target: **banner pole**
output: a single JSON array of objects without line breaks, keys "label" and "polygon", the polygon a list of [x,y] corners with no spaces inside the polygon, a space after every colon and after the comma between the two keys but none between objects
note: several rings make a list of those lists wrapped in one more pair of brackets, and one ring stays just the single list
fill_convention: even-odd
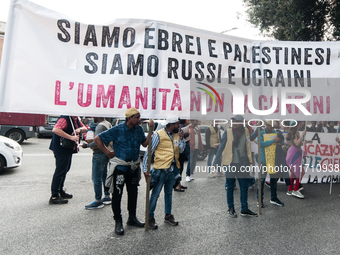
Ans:
[{"label": "banner pole", "polygon": [[[304,165],[302,164],[303,156],[305,151],[304,148],[304,144],[303,144],[305,141],[305,135],[302,140],[302,142],[303,142],[301,147],[302,149],[301,159],[300,166],[300,172],[299,181],[301,186],[302,174],[302,169],[304,169]],[[305,123],[305,129],[306,131],[307,122],[306,120]]]},{"label": "banner pole", "polygon": [[259,209],[258,211],[260,215],[261,213],[262,198],[261,185],[261,137],[260,139],[261,131],[261,127],[259,127],[258,130],[258,135],[257,133],[258,141],[258,170],[259,168],[258,175],[258,197]]},{"label": "banner pole", "polygon": [[[332,190],[333,176],[331,174],[331,178],[330,189],[329,193],[331,196]],[[334,162],[335,158],[334,154],[336,153],[333,153],[333,168],[334,166]],[[337,128],[337,138],[338,136],[338,132],[339,128]],[[335,149],[336,145],[335,144],[333,152],[334,150],[335,152]]]},{"label": "banner pole", "polygon": [[[146,194],[145,213],[145,231],[148,231],[149,227],[149,205],[150,187],[150,181],[151,177],[147,177],[149,178],[146,178]],[[150,176],[151,160],[152,157],[151,152],[152,136],[153,130],[154,129],[149,127],[148,135],[149,139],[148,144],[148,159],[147,170],[148,176]],[[153,120],[149,119],[149,123]]]}]

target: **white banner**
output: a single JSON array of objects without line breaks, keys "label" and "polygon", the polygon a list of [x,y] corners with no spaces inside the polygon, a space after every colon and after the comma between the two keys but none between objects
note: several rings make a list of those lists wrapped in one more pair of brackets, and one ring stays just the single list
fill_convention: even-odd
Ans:
[{"label": "white banner", "polygon": [[307,132],[305,140],[312,140],[314,143],[309,143],[304,145],[304,150],[307,156],[303,161],[303,166],[306,172],[304,178],[303,177],[304,182],[315,183],[329,183],[332,181],[335,183],[339,183],[340,168],[340,148],[338,144],[335,139],[339,134],[331,133],[321,133]]},{"label": "white banner", "polygon": [[[340,42],[300,42],[254,41],[163,22],[147,20],[116,20],[109,24],[102,25],[84,24],[25,0],[12,1],[9,18],[6,28],[5,42],[0,77],[0,111],[52,114],[62,114],[96,116],[124,116],[126,109],[133,106],[140,110],[143,117],[163,118],[171,113],[183,118],[189,118],[196,112],[201,112],[200,101],[203,96],[192,90],[191,85],[209,90],[199,82],[211,84],[225,84],[239,89],[242,96],[237,96],[230,89],[218,99],[217,94],[211,93],[216,100],[215,106],[211,106],[211,101],[207,101],[208,114],[215,112],[227,119],[236,113],[243,112],[248,120],[258,116],[273,117],[283,119],[288,116],[297,120],[324,120],[337,119],[340,67]],[[301,97],[309,99],[300,108],[294,100]],[[273,104],[273,112],[269,114],[261,110],[270,109]],[[250,106],[249,98],[254,98]]]}]

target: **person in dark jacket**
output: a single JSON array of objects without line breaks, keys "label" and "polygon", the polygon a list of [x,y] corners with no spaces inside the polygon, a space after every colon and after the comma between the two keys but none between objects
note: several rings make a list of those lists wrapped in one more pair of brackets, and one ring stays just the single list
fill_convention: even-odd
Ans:
[{"label": "person in dark jacket", "polygon": [[317,126],[317,122],[315,121],[311,121],[311,126],[310,127],[306,127],[306,131],[311,132],[318,132]]},{"label": "person in dark jacket", "polygon": [[[53,135],[49,149],[53,151],[55,159],[56,166],[52,181],[51,187],[51,191],[52,195],[49,201],[50,204],[66,204],[68,200],[74,196],[65,192],[63,188],[67,173],[70,169],[72,160],[72,155],[77,152],[77,145],[79,142],[79,134],[88,131],[84,125],[80,120],[79,116],[61,116],[58,120],[54,127],[52,131]],[[70,149],[62,147],[61,143],[63,138],[75,142],[75,147]]]}]

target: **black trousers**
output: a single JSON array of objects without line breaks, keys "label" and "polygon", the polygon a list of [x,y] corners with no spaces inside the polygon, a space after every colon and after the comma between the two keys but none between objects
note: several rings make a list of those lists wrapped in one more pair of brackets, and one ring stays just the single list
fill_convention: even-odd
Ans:
[{"label": "black trousers", "polygon": [[141,178],[141,171],[140,167],[133,171],[129,167],[126,172],[123,171],[116,168],[113,175],[114,177],[114,187],[112,197],[112,209],[114,216],[114,220],[122,220],[121,209],[121,202],[124,186],[126,183],[126,187],[128,199],[128,207],[129,215],[134,216],[136,215],[137,199],[139,182]]},{"label": "black trousers", "polygon": [[62,192],[67,173],[70,169],[72,161],[72,153],[67,154],[63,153],[58,153],[54,152],[55,162],[56,166],[54,174],[52,180],[51,189],[52,197],[58,197],[60,192]]}]

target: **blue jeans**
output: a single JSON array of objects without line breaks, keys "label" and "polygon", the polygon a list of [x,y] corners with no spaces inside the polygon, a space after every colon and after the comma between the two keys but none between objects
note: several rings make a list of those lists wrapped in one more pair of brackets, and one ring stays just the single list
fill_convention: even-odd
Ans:
[{"label": "blue jeans", "polygon": [[102,187],[104,187],[104,191],[105,195],[109,195],[109,188],[105,186],[105,182],[107,175],[107,167],[109,160],[109,158],[103,153],[99,153],[97,154],[93,154],[92,161],[92,180],[94,185],[95,199],[99,201],[102,197]]},{"label": "blue jeans", "polygon": [[[238,173],[236,173],[237,178],[239,182],[240,192],[241,211],[244,211],[248,209],[248,205],[247,201],[248,195],[248,187],[249,187],[254,184],[255,179],[249,176],[239,173],[240,169],[243,165],[236,163],[231,163],[230,167],[235,167],[235,168]],[[227,202],[229,209],[234,208],[234,199],[233,195],[236,179],[234,178],[226,178],[226,187]]]},{"label": "blue jeans", "polygon": [[[248,209],[248,205],[247,201],[248,195],[249,179],[245,178],[239,178],[238,181],[239,181],[240,193],[241,211],[244,211]],[[226,192],[227,198],[228,209],[234,208],[234,196],[233,198],[234,187],[236,179],[234,178],[227,178],[226,180],[227,188]]]},{"label": "blue jeans", "polygon": [[209,153],[208,154],[207,164],[209,172],[210,174],[210,167],[212,166],[212,162],[213,158],[217,151],[217,149],[215,148],[211,148]]},{"label": "blue jeans", "polygon": [[193,175],[196,165],[196,164],[198,157],[199,150],[197,149],[190,151],[189,160],[187,168],[186,175],[187,176]]},{"label": "blue jeans", "polygon": [[149,218],[154,216],[154,211],[155,211],[158,198],[164,184],[164,196],[165,210],[165,214],[171,214],[172,206],[172,192],[174,180],[174,177],[173,172],[169,172],[170,169],[152,169],[151,176],[151,180],[154,184],[154,188],[153,188],[149,203]]},{"label": "blue jeans", "polygon": [[66,153],[68,154],[54,152],[55,162],[56,166],[54,174],[52,180],[51,189],[52,197],[58,197],[60,192],[63,191],[63,188],[66,177],[67,172],[70,170],[72,159],[72,153]]},{"label": "blue jeans", "polygon": [[[273,200],[277,199],[277,184],[278,178],[271,178],[270,181],[271,196],[271,200]],[[264,197],[263,189],[265,181],[265,178],[261,178],[261,201],[263,201],[263,195]],[[257,198],[258,196],[258,188],[257,190]]]}]

